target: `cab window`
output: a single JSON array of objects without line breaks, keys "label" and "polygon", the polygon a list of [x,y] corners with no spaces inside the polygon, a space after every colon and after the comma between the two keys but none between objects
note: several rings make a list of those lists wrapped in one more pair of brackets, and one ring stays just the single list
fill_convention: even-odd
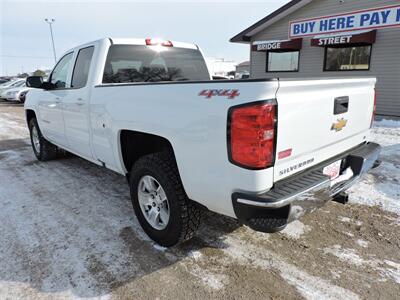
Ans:
[{"label": "cab window", "polygon": [[54,86],[55,89],[58,89],[65,88],[67,80],[69,68],[72,60],[73,53],[71,52],[63,57],[58,63],[51,74],[50,81]]},{"label": "cab window", "polygon": [[93,46],[85,48],[81,49],[80,49],[76,60],[72,77],[72,81],[71,86],[73,88],[81,88],[86,86],[88,78],[90,66],[91,64],[94,48]]},{"label": "cab window", "polygon": [[198,49],[193,49],[173,47],[159,47],[139,45],[112,45],[109,50],[105,66],[103,77],[103,83],[119,83],[142,82],[184,81],[190,80],[195,81],[210,80],[207,66],[201,53]]}]

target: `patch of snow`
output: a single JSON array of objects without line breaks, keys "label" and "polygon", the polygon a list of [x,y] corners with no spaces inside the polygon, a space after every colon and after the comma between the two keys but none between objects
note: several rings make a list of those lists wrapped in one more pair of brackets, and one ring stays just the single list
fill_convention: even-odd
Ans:
[{"label": "patch of snow", "polygon": [[356,253],[354,249],[344,249],[339,245],[334,245],[333,247],[324,249],[324,253],[328,253],[333,255],[345,262],[359,266],[360,266],[365,263],[365,260],[362,258],[357,254]]},{"label": "patch of snow", "polygon": [[[113,283],[140,276],[147,271],[146,257],[141,258],[141,253],[145,252],[159,263],[170,264],[166,258],[153,255],[156,251],[150,244],[141,242],[143,232],[133,213],[129,195],[129,190],[123,177],[112,172],[100,169],[96,166],[76,158],[71,158],[42,163],[38,163],[30,148],[19,148],[18,151],[0,151],[0,271],[0,299],[55,299],[59,298],[72,299],[101,297],[109,294]],[[28,296],[16,294],[20,290],[22,294],[25,289],[23,283],[35,288]],[[19,284],[13,286],[13,281]],[[71,291],[70,297],[66,292]]]},{"label": "patch of snow", "polygon": [[[387,260],[382,261],[375,259],[371,260],[369,259],[365,259],[359,256],[354,249],[344,249],[339,245],[334,245],[333,247],[324,249],[324,252],[334,255],[342,261],[352,264],[359,267],[363,265],[373,269],[380,273],[382,277],[378,280],[381,282],[385,282],[389,278],[400,284],[400,264]],[[382,267],[385,263],[389,268]]]},{"label": "patch of snow", "polygon": [[15,114],[11,114],[3,111],[0,114],[0,139],[4,140],[7,139],[14,139],[27,138],[29,135],[29,131],[27,126],[25,122],[20,122],[22,121],[17,118],[16,118]]},{"label": "patch of snow", "polygon": [[49,292],[43,292],[31,287],[29,284],[25,283],[16,282],[0,281],[0,299],[24,299],[28,300],[33,299],[58,300],[107,300],[111,299],[111,295],[104,295],[93,297],[81,297],[74,295],[71,291],[55,292],[47,293]]},{"label": "patch of snow", "polygon": [[301,295],[307,299],[313,300],[328,299],[359,299],[359,296],[351,291],[335,285],[326,280],[309,274],[299,269],[295,266],[285,262],[278,257],[276,253],[269,252],[267,249],[261,253],[251,245],[241,240],[229,236],[224,239],[224,241],[229,247],[223,249],[227,254],[238,262],[246,266],[249,264],[249,260],[253,264],[265,270],[278,269],[281,275],[287,282],[295,287]]},{"label": "patch of snow", "polygon": [[339,222],[340,221],[344,223],[353,223],[358,226],[360,226],[364,223],[363,222],[359,220],[353,221],[351,218],[347,217],[339,216],[338,220],[339,218]]},{"label": "patch of snow", "polygon": [[191,274],[197,278],[206,286],[214,290],[219,290],[225,287],[228,282],[228,278],[226,275],[222,274],[216,274],[211,272],[211,271],[201,267],[199,265],[195,264],[194,266],[188,267],[186,266],[190,274]]},{"label": "patch of snow", "polygon": [[339,271],[330,270],[330,274],[331,273],[333,278],[338,279],[341,277],[341,272]]},{"label": "patch of snow", "polygon": [[223,282],[223,281],[225,278],[225,276],[220,274],[219,275],[211,274],[207,274],[207,276],[204,276],[202,279],[205,284],[216,290],[218,290],[222,289],[225,285]]},{"label": "patch of snow", "polygon": [[357,239],[359,240],[356,240],[356,242],[360,247],[367,248],[369,244],[369,242],[361,239]]},{"label": "patch of snow", "polygon": [[189,252],[189,257],[193,258],[196,262],[197,261],[202,257],[202,253],[200,251],[196,250],[193,250]]},{"label": "patch of snow", "polygon": [[339,219],[341,222],[350,223],[351,221],[352,220],[348,217],[339,216]]},{"label": "patch of snow", "polygon": [[169,248],[164,247],[154,243],[153,246],[155,249],[160,251],[164,252]]},{"label": "patch of snow", "polygon": [[381,119],[383,120],[375,121],[373,124],[374,127],[378,127],[395,128],[400,128],[400,120],[385,119]]},{"label": "patch of snow", "polygon": [[398,283],[400,284],[400,264],[398,263],[393,262],[388,260],[383,261],[392,268],[388,269],[386,269],[386,274],[391,277]]},{"label": "patch of snow", "polygon": [[344,234],[350,237],[354,237],[354,234],[350,232],[344,232]]},{"label": "patch of snow", "polygon": [[372,131],[372,140],[380,144],[383,148],[381,154],[382,163],[378,168],[371,170],[368,174],[364,175],[362,179],[348,191],[350,203],[354,203],[371,206],[377,206],[384,210],[398,214],[400,217],[400,121],[384,120],[385,121],[375,122]]},{"label": "patch of snow", "polygon": [[287,225],[285,229],[280,232],[281,233],[293,239],[298,239],[303,235],[311,231],[311,227],[307,225],[305,225],[301,222],[297,220],[295,220]]}]

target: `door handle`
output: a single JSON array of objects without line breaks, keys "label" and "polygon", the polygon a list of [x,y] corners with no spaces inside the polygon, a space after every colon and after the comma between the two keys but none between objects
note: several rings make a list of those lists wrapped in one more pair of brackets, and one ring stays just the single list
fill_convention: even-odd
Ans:
[{"label": "door handle", "polygon": [[77,98],[77,100],[76,104],[79,106],[80,106],[84,105],[84,101],[83,98]]},{"label": "door handle", "polygon": [[342,114],[347,112],[349,108],[349,98],[348,96],[344,96],[342,97],[338,97],[334,99],[334,115]]}]

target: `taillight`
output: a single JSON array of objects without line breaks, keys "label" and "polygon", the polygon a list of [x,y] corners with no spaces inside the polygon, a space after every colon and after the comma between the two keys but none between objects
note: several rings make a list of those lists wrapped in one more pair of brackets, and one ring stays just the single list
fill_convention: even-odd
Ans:
[{"label": "taillight", "polygon": [[373,110],[371,118],[370,127],[371,129],[375,118],[376,111],[376,107],[377,95],[376,88],[374,91],[374,99]]},{"label": "taillight", "polygon": [[229,112],[228,123],[228,150],[229,160],[233,163],[242,167],[252,169],[263,169],[274,165],[276,132],[276,103],[263,102],[261,103],[254,103],[231,108]]},{"label": "taillight", "polygon": [[171,41],[166,40],[154,39],[149,38],[145,39],[146,46],[154,46],[159,45],[167,47],[173,47],[173,45]]}]

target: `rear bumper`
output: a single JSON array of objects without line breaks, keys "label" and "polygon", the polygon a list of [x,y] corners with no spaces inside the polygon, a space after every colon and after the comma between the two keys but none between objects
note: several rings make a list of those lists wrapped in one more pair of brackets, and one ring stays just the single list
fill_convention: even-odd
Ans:
[{"label": "rear bumper", "polygon": [[[340,193],[346,190],[356,182],[361,176],[367,172],[377,164],[381,146],[374,143],[366,143],[343,153],[310,169],[278,182],[274,186],[270,191],[260,194],[241,192],[237,192],[232,195],[233,208],[238,219],[256,230],[266,232],[275,232],[284,228],[288,223],[301,217],[307,213],[311,212],[320,207]],[[353,177],[331,186],[331,179],[322,173],[323,168],[333,162],[341,159],[343,160],[341,170],[351,169],[353,173]]]}]

